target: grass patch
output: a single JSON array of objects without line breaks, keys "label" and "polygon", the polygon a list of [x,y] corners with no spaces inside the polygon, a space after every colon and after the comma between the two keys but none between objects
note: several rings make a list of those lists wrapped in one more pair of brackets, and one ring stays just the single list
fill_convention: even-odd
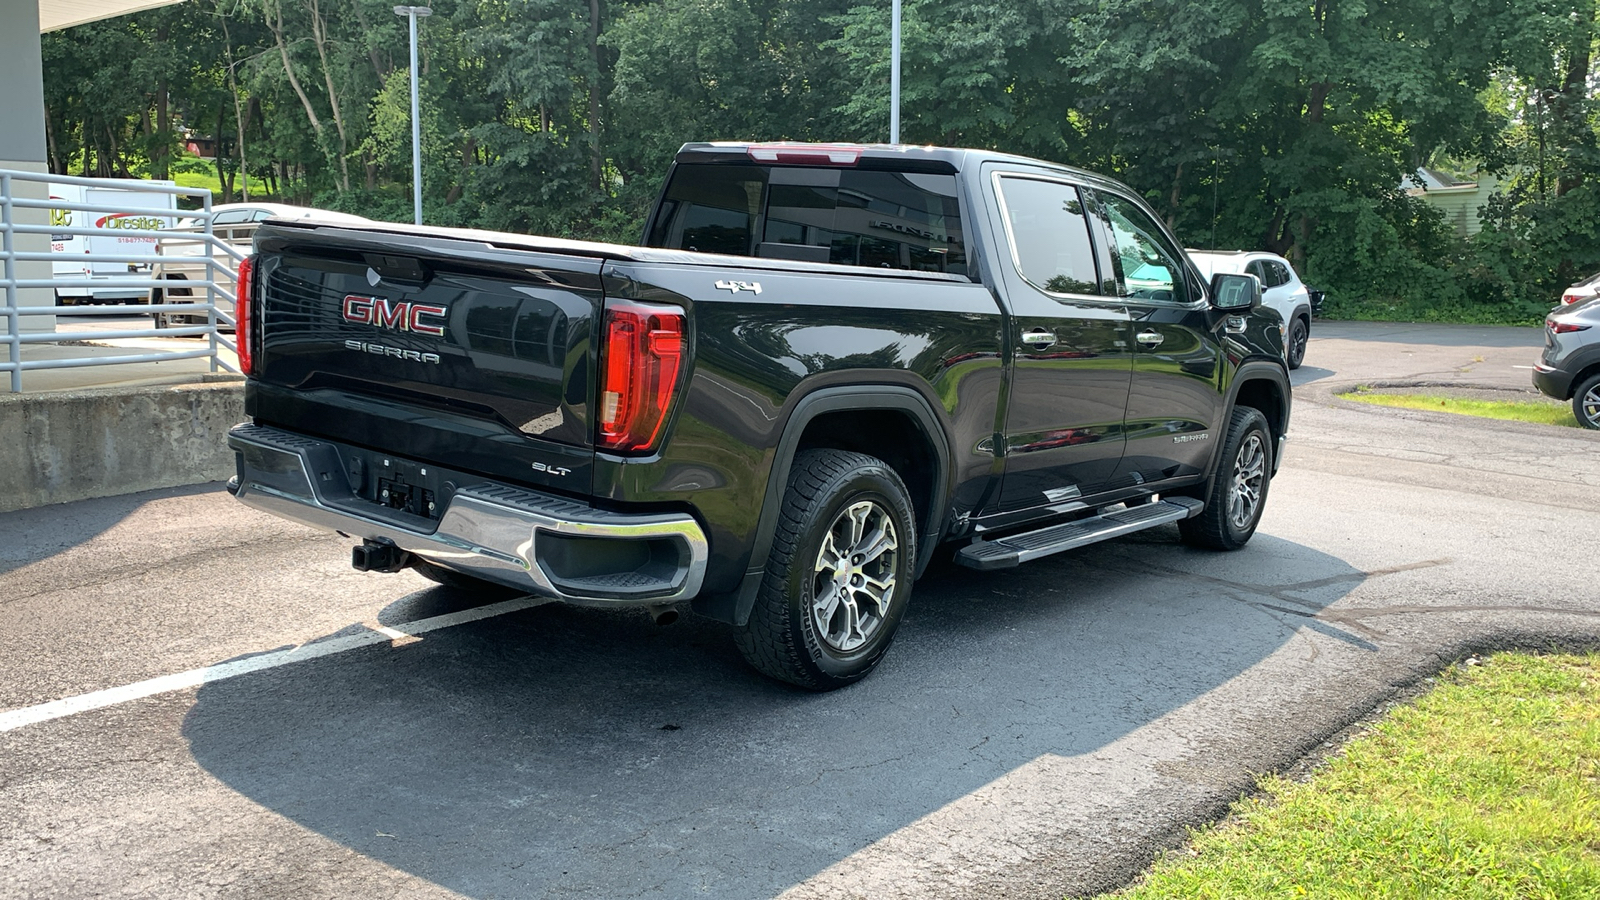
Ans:
[{"label": "grass patch", "polygon": [[1352,392],[1340,394],[1340,398],[1370,404],[1410,409],[1438,411],[1496,419],[1579,427],[1570,407],[1533,401],[1499,401],[1456,398],[1423,394],[1389,394],[1358,389]]},{"label": "grass patch", "polygon": [[1600,654],[1545,656],[1499,653],[1478,666],[1458,666],[1442,675],[1436,688],[1412,705],[1400,708],[1352,743],[1306,783],[1271,777],[1262,780],[1263,796],[1240,801],[1229,821],[1197,833],[1188,851],[1168,854],[1142,883],[1113,896],[1125,899],[1295,897],[1368,898],[1600,898]]}]

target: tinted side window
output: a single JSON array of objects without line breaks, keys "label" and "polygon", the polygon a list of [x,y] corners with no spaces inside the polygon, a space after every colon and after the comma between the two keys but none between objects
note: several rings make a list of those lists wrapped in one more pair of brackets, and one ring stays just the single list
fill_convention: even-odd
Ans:
[{"label": "tinted side window", "polygon": [[252,211],[247,209],[237,209],[217,212],[213,220],[213,225],[237,224],[247,222],[251,220]]},{"label": "tinted side window", "polygon": [[1189,301],[1188,287],[1178,253],[1172,248],[1156,223],[1141,209],[1129,200],[1101,192],[1099,196],[1113,244],[1113,260],[1120,270],[1117,275],[1121,295],[1140,299],[1181,303]]},{"label": "tinted side window", "polygon": [[1016,264],[1023,277],[1038,288],[1054,293],[1098,294],[1098,279],[1083,201],[1076,187],[1060,183],[1013,177],[998,180],[1006,214],[1006,225]]},{"label": "tinted side window", "polygon": [[1269,272],[1270,284],[1274,287],[1288,284],[1291,280],[1290,272],[1284,264],[1270,260],[1267,264]]},{"label": "tinted side window", "polygon": [[[964,274],[968,273],[955,176],[832,168],[778,167],[686,164],[676,167],[658,216],[646,241],[647,245],[743,255],[762,255],[874,267]],[[784,253],[781,245],[816,248],[814,253]]]},{"label": "tinted side window", "polygon": [[766,168],[757,166],[687,165],[676,168],[646,243],[651,246],[748,256],[753,252],[752,237],[766,187]]}]

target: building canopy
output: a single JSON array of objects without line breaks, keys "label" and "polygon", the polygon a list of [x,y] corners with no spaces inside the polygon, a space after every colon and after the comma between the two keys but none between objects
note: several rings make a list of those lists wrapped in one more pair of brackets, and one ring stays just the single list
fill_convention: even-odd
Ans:
[{"label": "building canopy", "polygon": [[40,20],[40,34],[99,20],[175,3],[182,0],[37,0]]}]

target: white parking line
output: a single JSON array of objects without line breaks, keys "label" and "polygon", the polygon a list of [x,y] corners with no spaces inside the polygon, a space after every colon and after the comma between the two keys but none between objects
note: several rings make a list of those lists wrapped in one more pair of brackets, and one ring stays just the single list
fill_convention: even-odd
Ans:
[{"label": "white parking line", "polygon": [[329,639],[234,661],[173,674],[0,713],[0,733],[38,723],[281,666],[393,641],[414,641],[420,634],[529,609],[552,601],[544,598],[524,597],[477,608],[392,626],[378,626],[364,633]]}]

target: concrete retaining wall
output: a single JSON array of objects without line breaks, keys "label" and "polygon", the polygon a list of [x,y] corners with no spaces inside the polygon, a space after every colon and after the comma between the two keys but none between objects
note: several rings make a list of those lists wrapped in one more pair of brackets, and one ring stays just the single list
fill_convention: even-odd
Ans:
[{"label": "concrete retaining wall", "polygon": [[244,418],[242,383],[236,382],[154,386],[0,396],[0,512],[158,488],[225,480],[234,473],[234,457],[226,447],[225,432]]}]

